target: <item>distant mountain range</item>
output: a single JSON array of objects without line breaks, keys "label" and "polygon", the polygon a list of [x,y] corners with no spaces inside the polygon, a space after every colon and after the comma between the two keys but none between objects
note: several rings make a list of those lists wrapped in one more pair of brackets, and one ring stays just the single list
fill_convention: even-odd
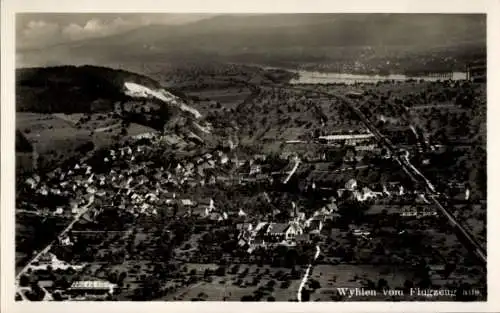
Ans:
[{"label": "distant mountain range", "polygon": [[151,25],[116,35],[61,44],[40,50],[18,50],[18,66],[69,64],[100,64],[136,62],[174,62],[178,60],[232,60],[256,62],[275,59],[310,62],[339,58],[357,58],[361,52],[371,48],[379,55],[391,55],[395,53],[418,53],[466,46],[470,49],[486,49],[486,15],[434,14],[281,14],[279,15],[223,15],[184,25]]}]

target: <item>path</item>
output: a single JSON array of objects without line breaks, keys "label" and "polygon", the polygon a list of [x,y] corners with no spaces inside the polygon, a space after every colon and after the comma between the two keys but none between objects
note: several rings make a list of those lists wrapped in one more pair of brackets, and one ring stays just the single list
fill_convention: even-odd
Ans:
[{"label": "path", "polygon": [[283,182],[283,184],[287,184],[288,182],[291,178],[298,168],[301,161],[298,157],[296,160],[293,168]]},{"label": "path", "polygon": [[458,105],[454,104],[430,104],[428,105],[418,105],[407,107],[407,109],[412,110],[416,110],[433,109],[433,108],[437,109],[448,108],[460,108]]},{"label": "path", "polygon": [[302,290],[304,287],[309,277],[312,266],[314,262],[318,257],[320,253],[320,249],[318,245],[316,245],[316,253],[312,262],[309,264],[307,269],[302,280],[298,290],[297,293],[297,298],[298,302],[302,302]]},{"label": "path", "polygon": [[120,121],[119,123],[113,124],[109,126],[98,128],[93,131],[96,133],[103,132],[111,129],[120,127],[121,125]]},{"label": "path", "polygon": [[368,165],[360,165],[362,166],[352,167],[346,167],[344,168],[331,171],[327,170],[315,170],[317,169],[312,170],[312,172],[325,173],[338,173],[346,171],[362,169],[367,168],[370,166]]},{"label": "path", "polygon": [[21,276],[29,269],[34,262],[38,261],[39,258],[50,250],[55,241],[65,235],[79,220],[90,208],[94,201],[94,197],[91,197],[88,203],[82,208],[78,214],[76,214],[73,220],[57,237],[57,238],[50,242],[43,250],[38,253],[30,260],[26,266],[22,268],[20,272],[16,276],[16,288],[19,292],[19,280]]}]

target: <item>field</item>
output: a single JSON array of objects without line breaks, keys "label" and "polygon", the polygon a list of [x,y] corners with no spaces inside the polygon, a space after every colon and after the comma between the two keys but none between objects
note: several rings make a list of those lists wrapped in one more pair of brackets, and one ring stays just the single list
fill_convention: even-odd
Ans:
[{"label": "field", "polygon": [[217,108],[219,102],[221,108],[232,109],[236,108],[236,106],[250,96],[251,92],[248,88],[244,87],[239,88],[231,87],[224,87],[226,88],[214,89],[205,89],[201,91],[186,91],[186,94],[194,98],[197,98],[201,101],[208,101],[215,102]]},{"label": "field", "polygon": [[[123,134],[121,120],[108,114],[98,114],[86,115],[78,113],[74,114],[47,114],[19,112],[16,115],[16,127],[35,149],[39,157],[38,162],[39,168],[48,168],[72,157],[79,157],[95,148],[106,147],[120,140],[147,133],[156,132],[153,128],[135,123],[130,123]],[[31,152],[17,152],[17,167],[19,171],[30,169],[33,163]]]},{"label": "field", "polygon": [[72,123],[49,114],[29,113],[23,113],[16,113],[16,125],[19,130],[24,133],[28,140],[36,146],[39,153],[49,152],[66,151],[73,149],[86,140],[90,140],[90,133],[88,130],[78,129],[73,126]]},{"label": "field", "polygon": [[[35,149],[39,157],[37,162],[39,168],[50,167],[75,155],[82,145],[92,142],[90,130],[76,128],[71,122],[61,119],[50,114],[28,113],[23,112],[16,114],[16,126]],[[22,160],[26,157],[19,155],[19,162],[18,170],[22,171],[26,169],[23,165],[31,167],[31,162]]]},{"label": "field", "polygon": [[[196,283],[179,289],[175,292],[161,299],[169,301],[174,300],[187,301],[195,299],[215,301],[241,301],[243,296],[254,296],[260,294],[261,300],[274,301],[294,301],[303,273],[301,272],[296,279],[284,279],[282,278],[285,273],[290,272],[290,269],[282,268],[275,268],[267,266],[263,266],[240,264],[242,265],[230,265],[228,270],[224,276],[211,276],[207,279],[202,279]],[[197,273],[203,272],[207,268],[214,270],[218,269],[218,265],[186,264],[188,274],[193,270]],[[237,272],[230,272],[233,266],[237,267]]]},{"label": "field", "polygon": [[[337,294],[337,288],[362,288],[367,286],[366,280],[377,278],[373,283],[377,284],[378,279],[386,279],[388,288],[403,288],[405,280],[412,278],[412,274],[407,269],[403,268],[385,266],[359,265],[322,265],[320,264],[315,266],[309,281],[316,280],[320,287],[314,292],[311,295],[310,301],[330,301],[338,299],[335,295]],[[354,301],[373,300],[373,297],[355,297],[348,300]],[[378,300],[382,300],[380,297]]]}]

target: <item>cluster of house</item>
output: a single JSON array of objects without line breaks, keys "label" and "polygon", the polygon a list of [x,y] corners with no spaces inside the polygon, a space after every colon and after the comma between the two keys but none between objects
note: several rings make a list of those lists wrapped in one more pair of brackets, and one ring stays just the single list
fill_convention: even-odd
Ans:
[{"label": "cluster of house", "polygon": [[[63,207],[53,208],[53,214],[78,214],[84,204],[89,202],[90,197],[98,197],[106,203],[112,197],[114,204],[123,209],[138,214],[157,214],[156,206],[160,205],[177,203],[183,206],[190,207],[189,199],[176,198],[167,189],[167,185],[170,189],[184,186],[195,187],[220,181],[232,184],[233,180],[226,179],[225,175],[219,175],[221,168],[240,167],[249,162],[239,159],[235,154],[229,155],[220,150],[187,159],[180,162],[173,168],[158,168],[151,166],[152,162],[145,156],[155,148],[154,143],[150,145],[131,145],[118,149],[111,149],[106,152],[102,161],[109,166],[109,172],[96,174],[90,165],[82,160],[70,168],[58,168],[49,174],[47,181],[42,182],[38,174],[28,178],[25,182],[28,189],[33,193],[45,196],[56,195],[69,199],[76,199],[71,202],[70,210]],[[254,177],[260,173],[260,167],[252,162],[248,173]],[[114,165],[117,161],[126,162],[126,168]]]},{"label": "cluster of house", "polygon": [[43,280],[38,282],[38,284],[46,293],[46,300],[50,301],[53,300],[55,295],[58,295],[61,300],[104,300],[115,293],[117,285],[105,280],[77,280],[72,282],[70,288],[64,289],[54,288],[54,281],[50,280]]},{"label": "cluster of house", "polygon": [[[352,197],[357,200],[361,202],[369,200],[381,199],[386,197],[403,196],[407,194],[402,184],[398,182],[389,182],[381,186],[381,189],[377,189],[375,185],[373,188],[365,187],[360,188],[356,180],[354,179],[349,179],[342,188],[336,189],[336,194],[338,198]],[[314,190],[319,189],[323,189],[334,190],[330,187],[321,187],[321,184],[314,181],[310,181],[303,184],[302,189],[306,190],[309,189]]]},{"label": "cluster of house", "polygon": [[70,264],[62,260],[59,260],[54,254],[50,253],[46,253],[40,257],[38,261],[32,263],[29,267],[32,271],[44,270],[48,270],[50,268],[53,270],[66,270],[71,268],[76,271],[81,270],[85,265],[76,265]]},{"label": "cluster of house", "polygon": [[293,201],[290,220],[286,222],[261,221],[254,223],[249,222],[241,223],[236,225],[239,232],[238,244],[242,247],[247,247],[250,254],[256,247],[267,247],[281,245],[293,246],[302,243],[306,243],[310,241],[310,236],[321,232],[325,221],[330,220],[337,216],[337,209],[333,197],[329,203],[317,211],[307,219],[304,212],[300,212]]}]

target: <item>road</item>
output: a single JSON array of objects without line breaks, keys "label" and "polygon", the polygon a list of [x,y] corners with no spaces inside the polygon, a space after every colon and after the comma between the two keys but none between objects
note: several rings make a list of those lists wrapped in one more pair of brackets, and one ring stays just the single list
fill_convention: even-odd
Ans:
[{"label": "road", "polygon": [[297,170],[300,164],[301,160],[298,158],[296,158],[295,163],[293,169],[289,172],[288,176],[284,179],[283,184],[287,184],[288,182]]},{"label": "road", "polygon": [[409,161],[408,154],[404,155],[400,155],[399,152],[389,139],[382,134],[373,124],[356,106],[352,100],[344,96],[325,92],[320,92],[305,88],[295,87],[290,88],[295,89],[322,94],[336,99],[348,105],[351,110],[356,114],[365,125],[374,135],[377,140],[387,149],[391,152],[397,162],[409,177],[416,182],[421,183],[425,186],[427,194],[433,201],[433,202],[443,215],[447,218],[461,240],[470,251],[474,253],[484,265],[487,263],[486,253],[469,232],[466,228],[463,227],[443,204],[439,201],[440,195],[435,189],[431,182]]},{"label": "road", "polygon": [[[487,264],[486,254],[484,250],[471,235],[468,230],[463,227],[443,204],[438,200],[440,196],[436,191],[434,187],[426,177],[407,160],[405,158],[398,155],[398,150],[387,137],[384,136],[362,112],[357,107],[352,100],[345,96],[328,92],[320,91],[309,88],[292,86],[285,84],[274,84],[270,85],[264,85],[268,87],[288,89],[315,93],[339,100],[348,106],[360,119],[365,125],[374,135],[378,142],[392,153],[394,159],[408,176],[416,183],[423,183],[430,198],[439,210],[450,222],[457,234],[457,237],[465,244],[469,251],[476,255],[483,265]],[[251,85],[258,88],[263,86],[259,86],[246,82],[245,85]]]},{"label": "road", "polygon": [[316,245],[316,252],[313,261],[309,264],[307,269],[299,286],[297,293],[297,298],[298,302],[302,302],[302,291],[308,279],[314,262],[318,257],[320,253],[320,249],[318,245]]},{"label": "road", "polygon": [[93,131],[96,133],[103,132],[111,129],[118,128],[121,126],[121,123],[117,123],[104,127],[98,128]]},{"label": "road", "polygon": [[28,263],[25,267],[23,267],[16,277],[16,282],[17,290],[19,291],[21,287],[19,285],[19,280],[21,276],[28,270],[33,263],[37,261],[43,255],[49,252],[56,240],[64,236],[68,232],[72,229],[72,228],[80,219],[90,208],[94,201],[94,197],[92,196],[87,204],[82,208],[78,214],[76,214],[72,222],[59,234],[57,238],[52,241],[42,250],[33,257]]}]

